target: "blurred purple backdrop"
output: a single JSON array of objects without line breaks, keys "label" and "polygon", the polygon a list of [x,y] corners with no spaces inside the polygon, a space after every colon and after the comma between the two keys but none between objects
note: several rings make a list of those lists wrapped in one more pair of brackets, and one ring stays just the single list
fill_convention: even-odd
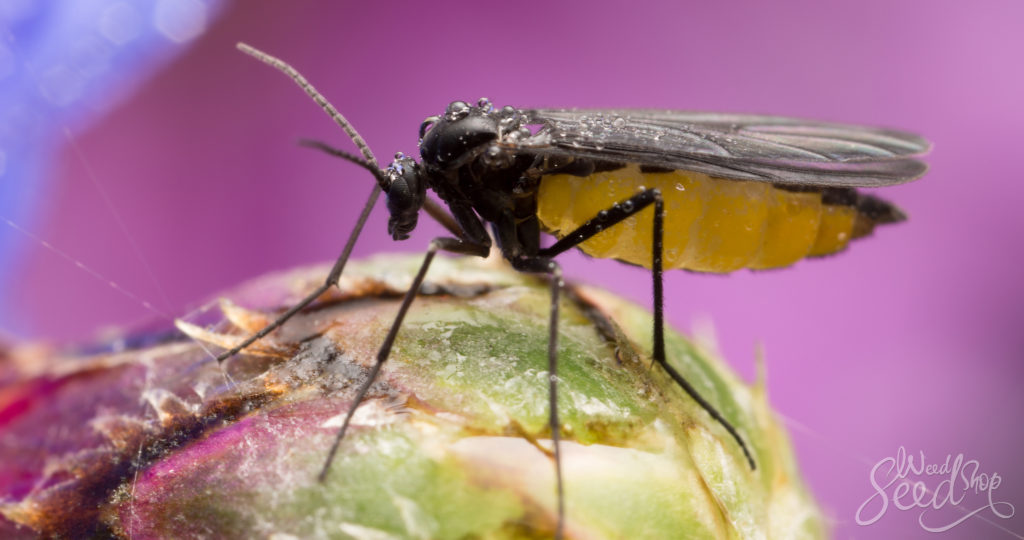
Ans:
[{"label": "blurred purple backdrop", "polygon": [[[334,259],[372,182],[358,169],[295,146],[302,136],[343,144],[344,136],[289,80],[235,51],[234,42],[245,41],[294,63],[357,127],[384,162],[397,149],[415,155],[416,131],[423,117],[439,113],[450,100],[489,97],[499,106],[658,107],[770,113],[903,128],[924,134],[935,143],[927,178],[883,192],[911,215],[909,223],[883,229],[838,257],[801,263],[789,270],[723,277],[670,273],[666,285],[670,321],[684,330],[701,317],[711,318],[726,358],[745,376],[753,379],[756,346],[764,344],[771,400],[786,417],[809,483],[834,521],[836,537],[925,538],[916,512],[891,509],[874,525],[857,526],[854,513],[872,493],[868,471],[902,446],[933,461],[961,453],[1004,478],[995,498],[1017,506],[1011,520],[983,512],[939,538],[1020,538],[1024,533],[1023,394],[1024,287],[1021,283],[1024,183],[1015,160],[1024,130],[1024,4],[1018,2],[930,3],[864,1],[840,5],[821,3],[599,3],[595,2],[423,3],[397,8],[374,2],[283,3],[250,1],[236,4],[183,54],[98,122],[73,137],[78,149],[65,148],[34,196],[42,203],[31,231],[169,316],[181,315],[224,288],[274,269]],[[4,328],[24,339],[83,339],[110,325],[136,324],[159,316],[32,240],[25,240],[3,290]],[[649,304],[649,279],[643,271],[575,255],[566,258],[567,273]],[[358,255],[397,250],[420,251],[439,228],[423,225],[407,243],[393,243],[386,234],[383,208],[378,208],[356,250]],[[88,175],[90,169],[125,224],[124,233]],[[962,504],[968,512],[985,503],[974,495]],[[4,225],[0,235],[23,237]]]}]

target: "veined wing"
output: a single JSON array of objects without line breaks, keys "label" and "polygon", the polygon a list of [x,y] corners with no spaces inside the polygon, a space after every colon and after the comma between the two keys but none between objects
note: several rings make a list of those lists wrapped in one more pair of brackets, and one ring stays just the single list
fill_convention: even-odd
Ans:
[{"label": "veined wing", "polygon": [[929,151],[930,143],[917,135],[895,130],[771,116],[683,111],[636,109],[529,109],[522,111],[527,123],[542,126],[534,135],[516,143],[518,148],[539,154],[593,159],[608,162],[634,163],[654,167],[691,170],[718,177],[797,185],[871,187],[899,184],[919,178],[928,167],[916,157]]}]

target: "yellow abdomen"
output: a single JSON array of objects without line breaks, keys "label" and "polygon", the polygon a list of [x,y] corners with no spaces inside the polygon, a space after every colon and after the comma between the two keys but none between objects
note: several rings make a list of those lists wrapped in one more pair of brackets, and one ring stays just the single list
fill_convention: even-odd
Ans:
[{"label": "yellow abdomen", "polygon": [[[771,183],[721,179],[686,171],[643,173],[637,165],[581,177],[561,174],[543,177],[538,191],[538,216],[544,229],[560,239],[613,204],[627,199],[643,187],[660,189],[665,205],[663,268],[722,273],[744,268],[761,269],[788,266],[804,257],[830,254],[844,249],[851,238],[858,212],[854,206],[823,204],[821,192],[796,192],[773,187]],[[650,268],[651,264],[653,206],[604,231],[578,246],[586,253],[594,257],[615,259]]]}]

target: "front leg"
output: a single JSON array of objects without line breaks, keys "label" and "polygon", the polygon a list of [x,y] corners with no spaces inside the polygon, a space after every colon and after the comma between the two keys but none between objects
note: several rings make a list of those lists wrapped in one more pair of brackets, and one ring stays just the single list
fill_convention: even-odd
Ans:
[{"label": "front leg", "polygon": [[355,412],[372,385],[389,355],[405,316],[424,280],[427,272],[437,252],[441,250],[459,254],[487,257],[489,253],[489,245],[484,245],[461,239],[440,237],[431,241],[424,260],[411,285],[404,296],[398,312],[377,354],[376,361],[366,379],[357,392],[352,404],[349,408],[333,443],[318,477],[321,482],[325,480],[337,451]]}]

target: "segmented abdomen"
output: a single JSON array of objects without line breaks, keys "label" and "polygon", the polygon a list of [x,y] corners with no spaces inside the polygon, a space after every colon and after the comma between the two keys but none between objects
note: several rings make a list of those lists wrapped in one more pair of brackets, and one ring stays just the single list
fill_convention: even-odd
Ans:
[{"label": "segmented abdomen", "polygon": [[[857,204],[857,197],[845,202],[823,202],[823,191],[792,191],[764,182],[729,180],[686,171],[645,173],[635,164],[623,168],[583,177],[561,174],[542,177],[538,195],[538,216],[545,230],[559,237],[565,236],[603,210],[630,197],[643,187],[660,189],[665,205],[664,268],[722,273],[744,268],[761,269],[788,266],[805,257],[826,255],[843,250],[851,239],[869,234],[877,220]],[[611,258],[646,267],[651,267],[652,206],[637,215],[598,234],[579,247],[593,257]],[[888,205],[874,198],[871,202]]]}]

